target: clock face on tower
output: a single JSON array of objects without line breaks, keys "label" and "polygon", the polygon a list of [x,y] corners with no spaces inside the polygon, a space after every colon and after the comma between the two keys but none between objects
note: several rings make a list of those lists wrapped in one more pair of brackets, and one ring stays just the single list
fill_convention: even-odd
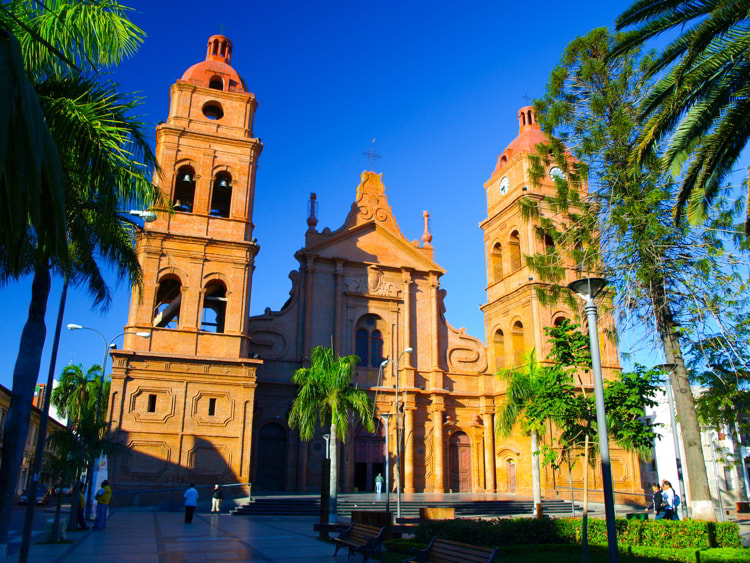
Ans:
[{"label": "clock face on tower", "polygon": [[509,187],[509,181],[507,177],[507,176],[501,180],[499,188],[500,195],[506,195],[508,191]]},{"label": "clock face on tower", "polygon": [[552,167],[549,171],[549,176],[553,179],[560,178],[564,178],[564,174],[560,168],[555,166],[556,167]]}]

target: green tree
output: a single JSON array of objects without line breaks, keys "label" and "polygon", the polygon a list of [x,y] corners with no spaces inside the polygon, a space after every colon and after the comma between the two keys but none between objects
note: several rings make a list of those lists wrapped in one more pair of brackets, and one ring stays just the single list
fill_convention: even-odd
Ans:
[{"label": "green tree", "polygon": [[[731,173],[750,137],[750,65],[746,62],[750,48],[750,30],[747,25],[750,0],[636,0],[617,20],[617,30],[630,29],[620,39],[612,52],[613,58],[635,50],[657,35],[677,29],[677,35],[646,68],[646,77],[660,77],[640,106],[639,118],[645,122],[638,141],[636,156],[639,160],[667,139],[667,147],[661,158],[663,169],[672,171],[676,176],[684,172],[676,201],[675,211],[678,222],[687,207],[687,216],[700,223],[706,216],[711,203],[720,191],[724,181]],[[750,198],[748,200],[745,230],[750,235]]]},{"label": "green tree", "polygon": [[[671,204],[677,189],[670,176],[662,172],[656,153],[635,164],[631,158],[639,138],[638,105],[651,86],[645,71],[650,67],[649,56],[607,57],[616,39],[605,29],[598,29],[569,43],[558,66],[551,72],[544,98],[535,102],[538,118],[549,140],[539,145],[532,167],[532,182],[538,187],[552,162],[566,173],[554,178],[555,194],[540,199],[524,198],[520,204],[524,218],[538,220],[537,231],[555,241],[553,250],[526,257],[526,264],[550,285],[536,292],[541,302],[551,304],[563,298],[574,309],[580,305],[565,287],[571,262],[579,274],[606,277],[614,290],[600,298],[600,309],[614,310],[619,330],[637,330],[644,344],[661,347],[667,361],[677,366],[672,375],[674,389],[689,388],[683,345],[706,329],[708,318],[703,315],[704,307],[725,291],[747,292],[747,287],[736,270],[740,261],[725,250],[723,232],[730,231],[735,209],[718,200],[709,224],[691,228],[684,220],[674,224]],[[714,519],[695,409],[691,393],[678,393],[676,399],[683,435],[694,514],[707,519]]]},{"label": "green tree", "polygon": [[319,346],[312,349],[310,367],[298,369],[291,380],[299,387],[288,420],[289,428],[298,429],[302,439],[308,441],[313,438],[318,426],[330,425],[330,502],[331,518],[335,523],[338,476],[338,464],[337,441],[345,442],[348,438],[350,413],[354,413],[369,432],[374,432],[374,406],[366,392],[353,386],[353,374],[360,359],[355,355],[335,357],[332,349]]},{"label": "green tree", "polygon": [[532,490],[535,507],[541,503],[540,445],[539,440],[544,437],[548,421],[559,422],[573,418],[569,413],[578,405],[570,378],[565,372],[540,364],[536,358],[536,349],[525,354],[523,364],[498,371],[497,375],[506,382],[505,398],[501,405],[496,421],[496,431],[503,436],[510,436],[517,424],[523,433],[531,436],[532,472]]},{"label": "green tree", "polygon": [[[703,424],[722,431],[726,428],[732,442],[734,454],[729,460],[734,466],[738,483],[745,483],[742,454],[737,455],[743,446],[741,436],[750,432],[750,424],[747,418],[750,408],[750,371],[747,360],[739,363],[730,351],[724,335],[713,335],[693,345],[695,352],[691,354],[692,382],[697,388],[696,407],[699,418]],[[745,486],[741,486],[739,492],[743,501],[747,499]],[[747,326],[742,334],[746,343],[748,336]],[[747,353],[747,347],[743,345],[742,352]]]},{"label": "green tree", "polygon": [[[132,230],[118,218],[117,209],[129,205],[148,205],[159,200],[159,193],[149,180],[155,159],[143,133],[142,124],[131,116],[137,101],[122,95],[115,85],[101,82],[99,71],[134,53],[145,34],[125,17],[128,9],[111,0],[89,1],[58,0],[50,2],[15,1],[1,5],[0,30],[5,37],[15,36],[20,42],[26,75],[33,87],[50,134],[54,141],[63,175],[65,223],[63,232],[45,238],[36,233],[36,209],[44,217],[55,217],[55,198],[39,191],[9,191],[8,200],[0,203],[18,212],[28,234],[20,240],[21,267],[10,259],[18,250],[10,247],[10,237],[0,237],[0,277],[6,280],[25,272],[33,274],[31,304],[21,338],[13,378],[11,406],[6,420],[0,477],[0,546],[6,546],[13,486],[16,481],[27,430],[34,385],[37,379],[46,330],[44,322],[52,270],[67,275],[72,283],[86,285],[96,304],[106,307],[112,297],[98,265],[107,262],[137,286],[141,284],[141,272],[132,243]],[[27,146],[26,159],[43,159],[37,144]],[[0,137],[14,143],[23,139],[8,138],[7,122],[0,121]]]},{"label": "green tree", "polygon": [[[79,416],[72,428],[52,433],[47,437],[48,449],[45,455],[45,471],[59,482],[73,488],[67,529],[74,531],[77,527],[77,515],[80,498],[78,484],[80,477],[92,458],[98,458],[103,455],[113,456],[127,449],[110,435],[107,422],[102,419],[97,421],[95,411],[95,401],[88,399],[77,411]],[[60,528],[60,500],[58,494],[58,499],[53,529],[56,533]],[[76,402],[76,393],[70,395],[72,402]]]},{"label": "green tree", "polygon": [[[83,365],[69,365],[64,368],[59,380],[59,385],[52,390],[51,402],[60,414],[71,421],[73,425],[77,424],[87,411],[95,412],[97,399],[102,381],[102,368],[98,365],[93,365],[84,374]],[[99,416],[99,420],[105,420],[109,395],[109,382],[105,381],[101,391],[103,399]]]}]

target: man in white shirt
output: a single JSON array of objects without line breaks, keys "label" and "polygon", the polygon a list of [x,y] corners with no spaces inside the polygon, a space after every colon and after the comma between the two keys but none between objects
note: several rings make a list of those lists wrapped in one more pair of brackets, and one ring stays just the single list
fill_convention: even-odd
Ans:
[{"label": "man in white shirt", "polygon": [[185,491],[184,495],[185,503],[184,501],[185,511],[185,523],[192,523],[192,519],[197,505],[198,496],[199,496],[194,484],[192,482],[189,488]]}]

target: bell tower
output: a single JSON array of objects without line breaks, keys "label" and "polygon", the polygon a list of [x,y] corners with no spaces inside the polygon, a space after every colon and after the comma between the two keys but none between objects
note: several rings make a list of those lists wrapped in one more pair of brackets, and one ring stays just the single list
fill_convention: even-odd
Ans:
[{"label": "bell tower", "polygon": [[114,350],[109,418],[119,440],[129,448],[131,454],[115,461],[112,478],[124,483],[249,482],[256,371],[263,361],[249,357],[248,321],[254,260],[259,248],[253,236],[253,208],[257,162],[262,149],[260,140],[252,136],[256,99],[232,65],[232,42],[221,34],[209,37],[205,59],[189,68],[171,87],[168,118],[156,128],[156,154],[161,170],[153,178],[171,209],[163,211],[136,236],[136,252],[143,271],[143,291],[132,291],[123,350]]},{"label": "bell tower", "polygon": [[[487,274],[487,303],[481,307],[485,318],[485,335],[488,346],[488,368],[492,372],[521,363],[524,353],[536,348],[538,361],[544,359],[547,346],[544,328],[565,317],[572,320],[574,314],[562,303],[551,309],[542,305],[536,297],[535,289],[543,284],[526,265],[523,256],[537,254],[554,243],[551,238],[540,236],[537,232],[538,223],[523,220],[518,205],[519,199],[534,198],[541,201],[545,195],[555,195],[554,176],[564,172],[554,166],[549,166],[539,186],[534,186],[530,179],[531,156],[536,154],[536,145],[547,140],[537,121],[533,107],[527,106],[518,110],[519,133],[498,158],[492,175],[484,184],[487,202],[488,216],[480,225],[484,232],[485,251]],[[571,282],[576,278],[572,266],[566,274]]]},{"label": "bell tower", "polygon": [[146,225],[145,232],[138,237],[138,255],[144,271],[144,289],[142,299],[133,294],[126,329],[134,331],[153,330],[149,341],[128,334],[125,348],[202,356],[239,358],[247,356],[247,324],[254,259],[259,249],[253,237],[252,219],[257,161],[262,149],[261,141],[253,137],[253,120],[257,102],[238,73],[231,66],[232,42],[223,35],[209,37],[205,60],[189,68],[171,88],[168,120],[156,128],[156,152],[162,174],[153,178],[173,207],[174,213],[160,213],[157,220]]}]

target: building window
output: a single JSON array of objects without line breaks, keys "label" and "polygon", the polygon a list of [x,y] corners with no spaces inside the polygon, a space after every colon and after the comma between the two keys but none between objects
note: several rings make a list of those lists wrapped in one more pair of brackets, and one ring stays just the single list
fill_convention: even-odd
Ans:
[{"label": "building window", "polygon": [[502,251],[502,247],[500,243],[494,245],[491,255],[492,282],[496,283],[502,280],[503,276]]},{"label": "building window", "polygon": [[201,325],[201,330],[206,332],[223,333],[225,329],[225,319],[227,299],[226,296],[226,288],[222,282],[218,280],[213,280],[206,285],[203,307],[203,317]]},{"label": "building window", "polygon": [[147,413],[152,413],[156,412],[156,398],[157,398],[155,394],[149,394],[148,397]]},{"label": "building window", "polygon": [[210,120],[219,120],[223,118],[224,114],[221,104],[215,101],[205,103],[202,110],[205,117]]},{"label": "building window", "polygon": [[181,284],[178,278],[172,277],[168,277],[161,280],[158,287],[156,297],[156,303],[153,314],[153,326],[155,327],[175,329],[179,327],[179,316],[181,304]]},{"label": "building window", "polygon": [[379,316],[370,314],[361,318],[357,324],[357,329],[355,335],[355,352],[359,359],[359,367],[379,367],[384,359],[383,354],[384,341],[382,332],[378,326],[383,323]]},{"label": "building window", "polygon": [[493,338],[493,342],[495,358],[495,364],[496,370],[500,370],[505,368],[505,345],[504,334],[502,330],[498,329],[495,333]]},{"label": "building window", "polygon": [[216,404],[216,398],[211,398],[209,399],[208,412],[208,416],[215,416]]},{"label": "building window", "polygon": [[175,186],[174,199],[173,203],[175,211],[192,213],[195,194],[195,173],[191,166],[183,166],[178,170],[175,181]]},{"label": "building window", "polygon": [[212,77],[209,83],[209,88],[213,89],[222,90],[224,89],[224,83],[221,77],[217,76],[213,76],[215,77]]},{"label": "building window", "polygon": [[513,326],[512,341],[513,350],[514,366],[521,366],[524,362],[524,329],[523,325],[520,321],[516,321]]},{"label": "building window", "polygon": [[213,216],[226,218],[229,217],[232,190],[231,186],[232,178],[228,173],[224,172],[217,175],[213,185],[210,214]]},{"label": "building window", "polygon": [[723,469],[724,473],[725,487],[726,491],[734,491],[734,485],[732,471],[732,466],[724,466]]},{"label": "building window", "polygon": [[511,272],[515,272],[521,269],[521,259],[520,240],[518,231],[513,231],[510,236],[509,243],[509,247],[511,266]]}]

